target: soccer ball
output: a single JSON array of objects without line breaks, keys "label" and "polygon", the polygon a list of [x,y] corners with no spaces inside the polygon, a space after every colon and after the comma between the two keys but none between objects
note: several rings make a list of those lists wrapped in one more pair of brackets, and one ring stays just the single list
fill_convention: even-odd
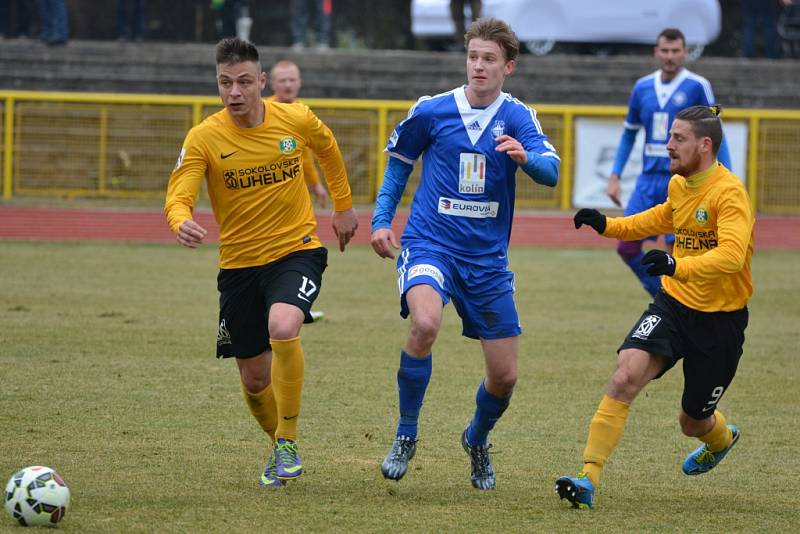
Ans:
[{"label": "soccer ball", "polygon": [[40,466],[31,466],[23,469],[14,474],[8,482],[5,489],[4,500],[5,508],[11,517],[23,526],[55,526],[63,519],[70,502],[70,491],[66,483],[56,471],[48,467]]}]

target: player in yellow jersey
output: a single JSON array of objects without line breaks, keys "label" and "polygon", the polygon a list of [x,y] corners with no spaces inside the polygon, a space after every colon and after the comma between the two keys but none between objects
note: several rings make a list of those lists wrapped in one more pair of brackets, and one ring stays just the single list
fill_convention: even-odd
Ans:
[{"label": "player in yellow jersey", "polygon": [[278,487],[304,471],[297,449],[297,426],[304,376],[304,356],[299,334],[303,322],[311,322],[310,309],[320,290],[328,253],[316,236],[316,220],[303,177],[302,152],[309,146],[318,157],[330,185],[334,207],[332,222],[342,252],[357,228],[357,218],[351,204],[351,193],[341,153],[331,131],[305,105],[265,102],[261,96],[267,81],[254,45],[231,37],[220,41],[216,48],[216,70],[219,94],[226,108],[189,130],[169,182],[164,211],[179,244],[193,249],[202,243],[207,231],[191,218],[201,181],[205,177],[214,214],[220,228],[218,289],[221,297],[216,357],[235,357],[239,369],[245,401],[253,416],[274,442],[261,482],[263,486]]},{"label": "player in yellow jersey", "polygon": [[754,216],[747,193],[741,181],[716,160],[722,134],[718,107],[694,106],[679,112],[673,122],[667,147],[672,174],[666,202],[638,214],[620,218],[609,218],[594,209],[580,209],[573,218],[577,229],[585,223],[605,237],[630,240],[657,234],[675,233],[674,256],[662,250],[650,250],[641,261],[651,275],[662,275],[662,289],[626,337],[618,352],[616,369],[609,380],[605,395],[591,420],[582,471],[575,477],[561,477],[556,482],[556,492],[577,507],[590,509],[606,461],[621,437],[631,403],[645,386],[683,359],[684,386],[679,417],[682,432],[703,442],[682,464],[686,475],[702,474],[715,467],[739,439],[739,428],[727,422],[716,406],[734,377],[741,355],[748,318],[747,303],[753,291],[750,265],[753,251]]},{"label": "player in yellow jersey", "polygon": [[[291,104],[297,101],[302,83],[299,67],[291,61],[283,60],[275,64],[270,70],[269,78],[270,88],[274,94],[267,99],[283,103]],[[319,176],[314,161],[313,151],[307,147],[303,152],[303,172],[306,183],[313,193],[320,207],[326,207],[328,200],[328,193]],[[317,310],[311,310],[311,316],[315,322],[324,319],[324,312]]]}]

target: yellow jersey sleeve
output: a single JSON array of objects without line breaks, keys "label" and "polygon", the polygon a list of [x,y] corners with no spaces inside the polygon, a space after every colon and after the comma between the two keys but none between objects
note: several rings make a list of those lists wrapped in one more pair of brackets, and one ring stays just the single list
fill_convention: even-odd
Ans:
[{"label": "yellow jersey sleeve", "polygon": [[646,236],[670,232],[675,234],[673,253],[677,269],[672,277],[662,276],[662,287],[670,295],[688,307],[704,312],[735,311],[745,307],[753,291],[751,264],[754,243],[753,232],[755,220],[749,197],[740,179],[723,166],[717,163],[714,167],[688,179],[676,175],[670,180],[668,201],[635,216],[607,219],[607,227],[603,235],[626,240],[640,239]]},{"label": "yellow jersey sleeve", "polygon": [[177,234],[182,223],[192,218],[194,204],[207,170],[207,154],[193,128],[187,135],[169,180],[164,209],[170,229]]}]

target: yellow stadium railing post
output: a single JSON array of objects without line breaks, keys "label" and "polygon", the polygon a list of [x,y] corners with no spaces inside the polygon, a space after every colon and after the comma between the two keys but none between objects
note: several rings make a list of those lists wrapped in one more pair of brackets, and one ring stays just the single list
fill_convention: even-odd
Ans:
[{"label": "yellow stadium railing post", "polygon": [[107,147],[108,125],[108,106],[101,106],[100,111],[99,131],[98,178],[98,193],[105,194],[107,190]]},{"label": "yellow stadium railing post", "polygon": [[11,200],[13,192],[12,170],[14,121],[14,112],[15,100],[13,96],[9,96],[5,101],[4,123],[3,158],[3,196],[4,200]]},{"label": "yellow stadium railing post", "polygon": [[378,121],[377,136],[375,148],[378,154],[377,161],[377,166],[374,178],[370,178],[370,195],[372,200],[375,200],[382,184],[383,174],[386,164],[386,155],[383,150],[383,143],[388,137],[387,126],[388,114],[388,107],[382,104],[378,109]]},{"label": "yellow stadium railing post", "polygon": [[571,194],[573,186],[574,150],[574,117],[573,113],[569,111],[565,111],[563,117],[563,124],[564,138],[562,158],[560,166],[560,174],[562,178],[562,183],[560,208],[565,211],[571,210]]},{"label": "yellow stadium railing post", "polygon": [[759,118],[753,114],[749,121],[748,144],[747,182],[748,190],[752,207],[756,211],[757,204],[758,168],[759,129]]}]

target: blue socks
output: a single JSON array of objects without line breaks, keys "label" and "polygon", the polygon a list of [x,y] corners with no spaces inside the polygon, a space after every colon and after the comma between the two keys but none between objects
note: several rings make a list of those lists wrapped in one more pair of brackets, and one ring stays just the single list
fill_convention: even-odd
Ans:
[{"label": "blue socks", "polygon": [[488,435],[504,412],[509,405],[511,397],[501,398],[496,397],[487,391],[482,380],[476,394],[476,410],[467,430],[467,442],[471,445],[484,445],[487,443]]},{"label": "blue socks", "polygon": [[396,436],[406,436],[415,440],[417,436],[419,414],[431,375],[432,367],[432,354],[420,358],[414,357],[401,350],[401,360],[397,375],[400,415]]},{"label": "blue socks", "polygon": [[649,275],[646,271],[647,266],[640,264],[645,252],[641,251],[638,254],[629,259],[623,258],[625,262],[639,279],[646,291],[654,298],[656,294],[661,288],[661,277]]}]

